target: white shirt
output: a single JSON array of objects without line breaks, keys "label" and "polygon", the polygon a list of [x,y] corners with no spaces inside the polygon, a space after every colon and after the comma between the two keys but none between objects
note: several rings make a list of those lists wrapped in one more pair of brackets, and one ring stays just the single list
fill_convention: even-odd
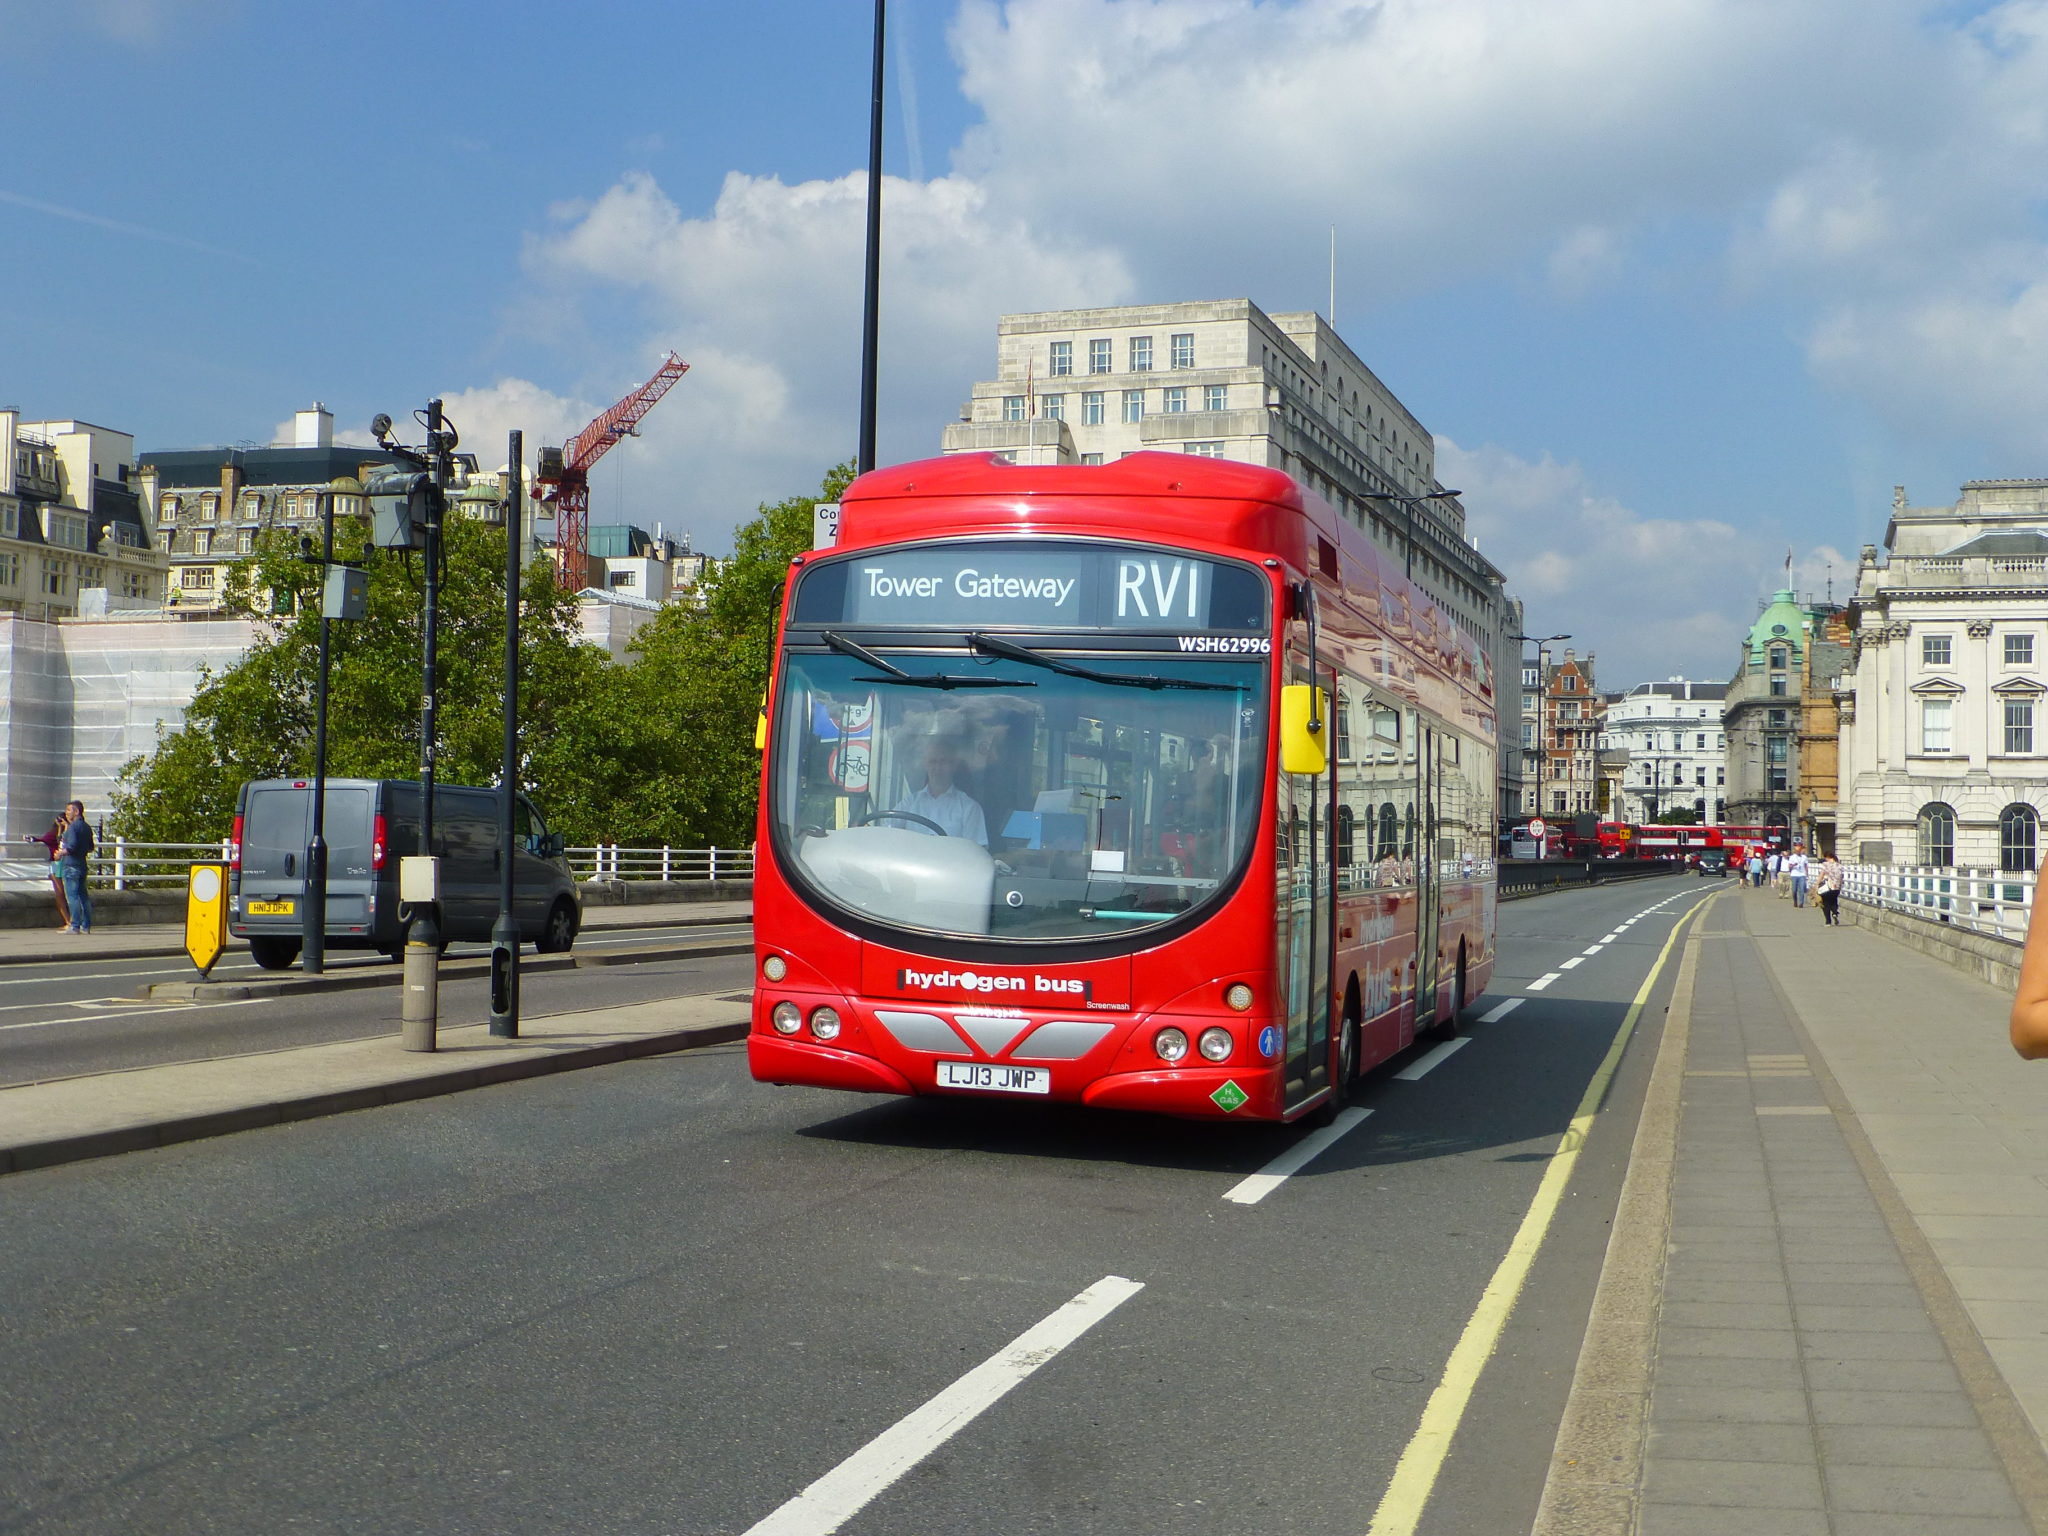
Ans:
[{"label": "white shirt", "polygon": [[1785,864],[1785,873],[1792,878],[1802,878],[1807,876],[1809,871],[1809,861],[1805,854],[1795,852],[1787,857]]},{"label": "white shirt", "polygon": [[[921,788],[905,796],[896,807],[897,811],[926,818],[944,828],[947,835],[965,838],[986,847],[987,835],[984,812],[978,802],[954,786],[941,795],[933,796],[927,788]],[[929,828],[909,822],[899,824],[926,835],[933,835]]]}]

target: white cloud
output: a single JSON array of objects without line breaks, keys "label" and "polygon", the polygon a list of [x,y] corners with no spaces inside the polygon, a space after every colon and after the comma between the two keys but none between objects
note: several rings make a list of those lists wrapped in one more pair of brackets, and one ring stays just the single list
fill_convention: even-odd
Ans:
[{"label": "white cloud", "polygon": [[[823,469],[852,455],[856,441],[865,175],[794,184],[732,173],[707,217],[686,217],[649,175],[628,174],[591,203],[557,208],[552,229],[529,240],[526,264],[541,286],[571,295],[590,287],[627,290],[643,300],[649,333],[692,363],[692,370],[644,424],[650,473],[690,487],[687,501],[667,512],[669,526],[690,525],[714,543],[757,503],[813,488]],[[885,181],[883,335],[879,366],[883,461],[932,454],[972,380],[993,370],[995,318],[1004,311],[1121,301],[1130,295],[1132,281],[1119,257],[1085,244],[1038,235],[1018,221],[993,215],[984,189],[951,175],[928,183]]]},{"label": "white cloud", "polygon": [[[1469,532],[1507,577],[1509,592],[1523,599],[1531,633],[1569,628],[1576,650],[1596,652],[1598,682],[1607,691],[1680,673],[1698,680],[1719,680],[1733,669],[1736,642],[1755,616],[1754,597],[1782,581],[1782,545],[1775,554],[1763,534],[1715,520],[1648,517],[1594,488],[1582,467],[1546,456],[1531,460],[1492,444],[1469,450],[1439,435],[1436,460],[1439,476],[1462,487]],[[1841,595],[1855,567],[1833,548],[1816,547],[1794,560],[1799,591],[1819,591],[1815,577],[1831,568]]]}]

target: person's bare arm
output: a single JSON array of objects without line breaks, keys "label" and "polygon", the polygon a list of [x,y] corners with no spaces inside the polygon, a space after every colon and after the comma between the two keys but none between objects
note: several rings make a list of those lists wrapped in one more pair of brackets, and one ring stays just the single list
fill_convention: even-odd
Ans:
[{"label": "person's bare arm", "polygon": [[2018,988],[2010,1019],[2010,1038],[2015,1049],[2023,1058],[2031,1060],[2048,1057],[2048,900],[2043,900],[2038,885],[2020,968]]}]

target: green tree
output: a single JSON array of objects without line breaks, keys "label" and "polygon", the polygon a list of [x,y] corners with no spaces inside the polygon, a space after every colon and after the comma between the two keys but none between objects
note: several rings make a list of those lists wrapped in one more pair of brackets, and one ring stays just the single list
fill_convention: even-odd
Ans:
[{"label": "green tree", "polygon": [[[296,533],[278,529],[232,571],[225,594],[228,608],[263,619],[263,634],[237,664],[204,678],[180,729],[166,734],[153,752],[129,762],[113,799],[112,830],[149,842],[217,840],[229,829],[237,788],[246,779],[312,774],[321,569],[298,558]],[[367,557],[367,617],[331,625],[328,771],[335,777],[417,777],[425,574],[419,557],[372,550]],[[483,524],[451,518],[445,531],[437,665],[437,775],[448,783],[495,783],[501,758],[504,532]],[[602,759],[612,745],[601,734],[612,713],[597,702],[618,684],[602,650],[576,640],[574,598],[555,587],[551,566],[530,565],[522,582],[520,738],[528,785],[549,811],[556,786],[536,772]],[[337,557],[363,557],[365,530],[352,522],[337,528]],[[591,829],[554,816],[573,842],[587,839]]]},{"label": "green tree", "polygon": [[632,708],[636,760],[646,771],[614,786],[616,825],[644,829],[659,842],[734,845],[752,840],[761,759],[754,745],[756,723],[773,656],[782,598],[793,557],[810,549],[815,503],[836,500],[854,475],[850,460],[830,470],[817,493],[759,506],[755,517],[736,531],[734,555],[708,572],[701,586],[701,604],[668,607],[636,637],[625,681]]},{"label": "green tree", "polygon": [[1699,813],[1691,806],[1671,806],[1662,809],[1656,819],[1656,824],[1671,826],[1691,826],[1700,824]]}]

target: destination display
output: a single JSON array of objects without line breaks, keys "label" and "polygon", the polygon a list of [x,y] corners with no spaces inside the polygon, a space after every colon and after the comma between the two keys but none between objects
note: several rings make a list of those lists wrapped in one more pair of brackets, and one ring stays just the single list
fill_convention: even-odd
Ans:
[{"label": "destination display", "polygon": [[1256,572],[1237,565],[1166,551],[1038,541],[992,541],[880,551],[813,566],[802,578],[793,615],[796,623],[969,630],[989,627],[1264,632],[1267,627],[1265,584]]}]

